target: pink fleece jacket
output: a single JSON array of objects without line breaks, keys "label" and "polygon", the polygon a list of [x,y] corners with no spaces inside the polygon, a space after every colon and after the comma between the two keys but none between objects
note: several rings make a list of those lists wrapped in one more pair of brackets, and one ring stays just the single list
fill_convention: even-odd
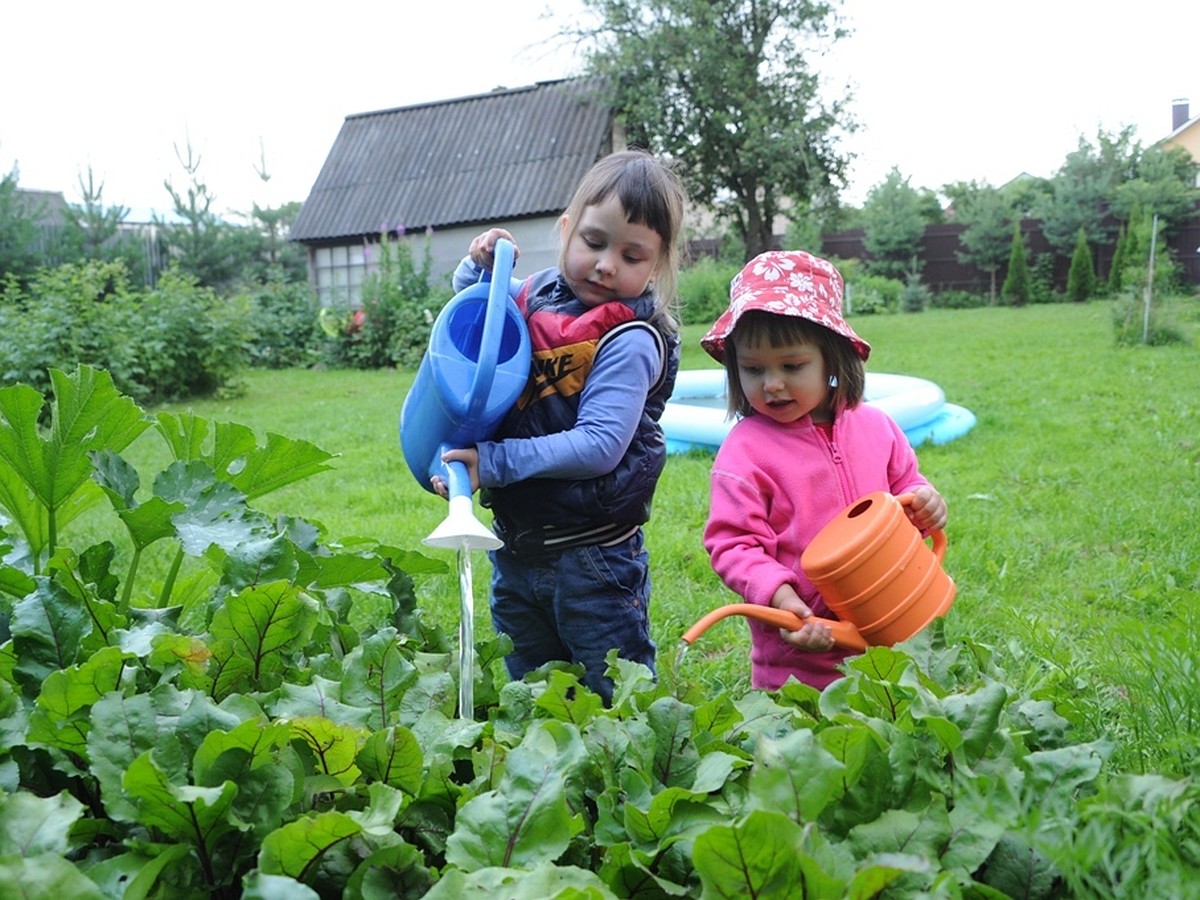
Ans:
[{"label": "pink fleece jacket", "polygon": [[[863,403],[838,415],[830,439],[806,417],[786,426],[758,414],[741,419],[731,430],[718,451],[711,474],[711,504],[703,541],[714,569],[726,585],[748,603],[768,605],[778,587],[789,583],[816,615],[835,618],[801,568],[800,557],[817,532],[848,505],[867,493],[881,490],[899,494],[929,483],[920,473],[917,458],[903,432],[886,413]],[[839,649],[820,654],[801,650],[783,640],[777,627],[748,619],[752,636],[751,667],[753,687],[776,690],[790,675],[821,690],[841,675],[835,668],[849,653]]]}]

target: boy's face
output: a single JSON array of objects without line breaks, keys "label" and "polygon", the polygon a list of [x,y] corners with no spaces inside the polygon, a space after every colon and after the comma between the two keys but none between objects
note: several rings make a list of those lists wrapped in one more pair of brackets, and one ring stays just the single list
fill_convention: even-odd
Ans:
[{"label": "boy's face", "polygon": [[563,276],[577,297],[587,306],[593,307],[609,301],[633,299],[645,292],[657,269],[662,255],[662,241],[658,234],[646,225],[630,223],[618,197],[613,194],[599,204],[583,208],[579,221],[574,223],[563,219],[563,238],[567,241]]}]

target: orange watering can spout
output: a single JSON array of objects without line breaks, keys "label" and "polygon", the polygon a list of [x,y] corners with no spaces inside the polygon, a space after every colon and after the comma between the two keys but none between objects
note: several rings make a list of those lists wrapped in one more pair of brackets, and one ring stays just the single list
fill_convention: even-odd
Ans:
[{"label": "orange watering can spout", "polygon": [[713,610],[701,618],[684,633],[682,640],[691,645],[705,631],[718,621],[732,615],[740,615],[792,631],[798,630],[809,622],[818,622],[831,628],[836,646],[850,650],[865,651],[869,645],[852,623],[815,617],[804,619],[789,611],[755,604],[742,603],[726,605]]},{"label": "orange watering can spout", "polygon": [[[912,494],[895,495],[875,491],[849,505],[820,531],[802,554],[801,566],[837,619],[815,619],[832,629],[836,645],[844,649],[863,651],[870,645],[891,645],[912,637],[949,609],[956,592],[954,583],[941,567],[947,544],[943,531],[930,533],[932,548],[926,544],[901,507],[912,502]],[[744,603],[719,607],[701,618],[684,634],[683,640],[690,644],[713,623],[730,615],[742,615],[794,631],[809,621],[784,610]]]}]

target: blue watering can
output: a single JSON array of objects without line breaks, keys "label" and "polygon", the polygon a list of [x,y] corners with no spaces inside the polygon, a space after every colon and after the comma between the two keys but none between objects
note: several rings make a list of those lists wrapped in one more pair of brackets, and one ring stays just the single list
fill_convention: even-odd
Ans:
[{"label": "blue watering can", "polygon": [[400,441],[407,464],[420,485],[432,492],[431,477],[438,474],[449,487],[449,513],[443,522],[422,542],[428,546],[450,549],[496,549],[503,544],[472,512],[472,492],[467,467],[462,462],[443,463],[441,457],[449,449],[466,447],[489,438],[525,388],[531,365],[530,341],[524,318],[512,300],[522,282],[511,278],[515,253],[511,241],[496,240],[493,269],[483,280],[457,293],[439,313],[433,325],[429,346],[401,410]]}]

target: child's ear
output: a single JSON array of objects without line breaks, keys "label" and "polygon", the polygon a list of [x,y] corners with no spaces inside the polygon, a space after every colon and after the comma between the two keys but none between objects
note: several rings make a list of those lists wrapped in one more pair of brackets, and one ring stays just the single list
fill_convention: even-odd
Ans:
[{"label": "child's ear", "polygon": [[559,222],[560,226],[560,240],[564,243],[566,242],[569,236],[569,220],[567,215],[563,214],[560,218]]}]

